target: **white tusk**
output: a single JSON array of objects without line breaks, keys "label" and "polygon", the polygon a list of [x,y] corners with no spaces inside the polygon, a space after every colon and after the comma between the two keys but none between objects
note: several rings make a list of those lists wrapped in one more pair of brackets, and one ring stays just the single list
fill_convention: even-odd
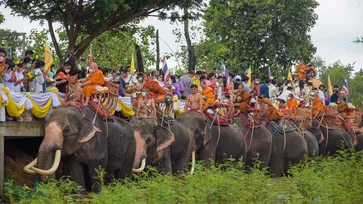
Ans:
[{"label": "white tusk", "polygon": [[195,162],[196,164],[195,157],[195,151],[193,151],[192,154],[192,164],[190,174],[193,175],[195,168]]},{"label": "white tusk", "polygon": [[29,174],[36,174],[36,172],[30,169],[30,168],[34,167],[37,163],[37,158],[34,159],[34,160],[23,168],[24,172],[28,173]]},{"label": "white tusk", "polygon": [[61,156],[61,150],[56,150],[54,161],[52,166],[49,170],[45,170],[39,169],[35,167],[31,167],[29,168],[39,174],[44,175],[50,175],[54,173],[57,169],[59,167]]},{"label": "white tusk", "polygon": [[144,169],[146,165],[146,159],[143,159],[141,163],[141,165],[139,169],[132,169],[132,172],[135,173],[141,173]]}]

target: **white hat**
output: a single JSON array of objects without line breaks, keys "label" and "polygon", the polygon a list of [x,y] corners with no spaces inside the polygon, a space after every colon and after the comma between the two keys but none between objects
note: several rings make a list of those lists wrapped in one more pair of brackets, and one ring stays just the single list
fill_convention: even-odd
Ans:
[{"label": "white hat", "polygon": [[237,80],[242,80],[242,77],[240,75],[236,75],[234,79],[236,80],[239,79]]}]

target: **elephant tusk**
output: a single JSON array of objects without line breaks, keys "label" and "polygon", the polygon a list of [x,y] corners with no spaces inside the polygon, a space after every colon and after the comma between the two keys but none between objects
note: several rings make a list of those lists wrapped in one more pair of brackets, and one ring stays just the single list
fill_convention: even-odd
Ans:
[{"label": "elephant tusk", "polygon": [[36,172],[30,169],[30,168],[34,167],[37,163],[37,158],[34,159],[34,160],[23,168],[24,172],[28,173],[29,174],[36,174]]},{"label": "elephant tusk", "polygon": [[194,173],[196,160],[195,162],[195,151],[193,151],[192,154],[192,164],[190,174],[193,175]]},{"label": "elephant tusk", "polygon": [[61,156],[61,150],[56,150],[54,161],[52,166],[49,170],[45,170],[39,169],[35,167],[34,167],[29,168],[39,174],[44,175],[50,175],[54,173],[57,169],[59,167]]},{"label": "elephant tusk", "polygon": [[135,173],[141,173],[144,169],[146,165],[146,159],[143,159],[141,163],[141,164],[140,168],[136,169],[132,169],[132,172]]}]

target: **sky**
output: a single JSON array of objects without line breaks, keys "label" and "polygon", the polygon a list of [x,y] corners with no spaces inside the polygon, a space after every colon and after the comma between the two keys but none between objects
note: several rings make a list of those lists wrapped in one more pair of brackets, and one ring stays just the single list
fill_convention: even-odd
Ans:
[{"label": "sky", "polygon": [[[363,35],[363,0],[318,0],[320,6],[315,10],[319,17],[314,27],[310,32],[313,44],[317,47],[317,51],[316,55],[321,57],[329,64],[339,60],[344,64],[353,63],[355,62],[355,70],[358,70],[363,67],[363,44],[358,44],[352,43],[356,38]],[[152,25],[157,29],[159,29],[160,41],[160,54],[176,52],[180,49],[180,45],[174,41],[176,41],[176,36],[172,33],[175,28],[182,28],[182,24],[176,25],[172,25],[167,21],[160,21],[156,18],[148,18],[141,23],[145,26]],[[11,10],[3,7],[5,6],[0,6],[0,11],[5,17],[5,22],[0,25],[0,28],[15,30],[18,32],[30,33],[31,29],[41,29],[39,22],[30,22],[29,19],[25,19],[21,17],[14,17],[10,14]],[[175,67],[179,64],[181,64],[180,60],[174,59],[169,59],[168,62],[169,67]]]}]

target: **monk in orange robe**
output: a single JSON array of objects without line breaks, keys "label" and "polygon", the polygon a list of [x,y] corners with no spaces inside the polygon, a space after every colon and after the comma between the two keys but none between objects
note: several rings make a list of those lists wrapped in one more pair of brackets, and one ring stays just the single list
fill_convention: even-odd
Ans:
[{"label": "monk in orange robe", "polygon": [[203,91],[201,93],[202,96],[204,101],[202,111],[204,111],[211,107],[213,107],[216,103],[214,98],[215,96],[215,94],[212,88],[208,86],[207,85],[205,81],[201,82],[201,84]]},{"label": "monk in orange robe", "polygon": [[266,114],[267,118],[271,121],[276,121],[283,117],[284,116],[283,113],[282,113],[277,110],[269,99],[262,96],[260,96],[258,97],[259,103],[266,104],[267,106],[267,110]]},{"label": "monk in orange robe", "polygon": [[303,80],[304,79],[306,75],[306,71],[310,69],[305,65],[303,60],[301,60],[301,61],[297,68],[297,73],[300,80]]},{"label": "monk in orange robe", "polygon": [[312,107],[312,111],[311,111],[313,116],[315,116],[326,109],[323,103],[320,98],[319,99],[318,93],[315,93],[313,100]]},{"label": "monk in orange robe", "polygon": [[104,78],[102,71],[98,69],[98,67],[96,63],[91,63],[90,66],[90,73],[88,77],[83,79],[81,79],[78,81],[82,83],[78,86],[82,87],[82,90],[86,99],[84,106],[89,106],[89,102],[90,98],[92,95],[97,93],[96,85],[102,86],[105,83]]},{"label": "monk in orange robe", "polygon": [[298,102],[296,98],[294,98],[294,96],[291,92],[288,96],[287,107],[290,109],[292,109],[292,113],[293,115],[296,114],[296,110],[298,105]]},{"label": "monk in orange robe", "polygon": [[237,97],[236,102],[240,104],[238,107],[237,112],[236,110],[235,116],[239,115],[241,113],[247,113],[247,111],[250,107],[250,105],[251,95],[246,91],[245,90],[243,85],[241,83],[238,87],[237,94],[236,92]]},{"label": "monk in orange robe", "polygon": [[158,96],[163,95],[164,95],[167,93],[165,89],[159,85],[159,84],[157,81],[153,80],[150,73],[148,73],[144,75],[144,83],[140,86],[136,88],[139,90],[143,90],[141,89],[145,88],[148,90],[149,98],[156,100]]},{"label": "monk in orange robe", "polygon": [[349,110],[349,108],[347,104],[343,99],[339,97],[337,101],[338,105],[337,109],[338,111],[344,119],[347,119],[348,114]]}]

